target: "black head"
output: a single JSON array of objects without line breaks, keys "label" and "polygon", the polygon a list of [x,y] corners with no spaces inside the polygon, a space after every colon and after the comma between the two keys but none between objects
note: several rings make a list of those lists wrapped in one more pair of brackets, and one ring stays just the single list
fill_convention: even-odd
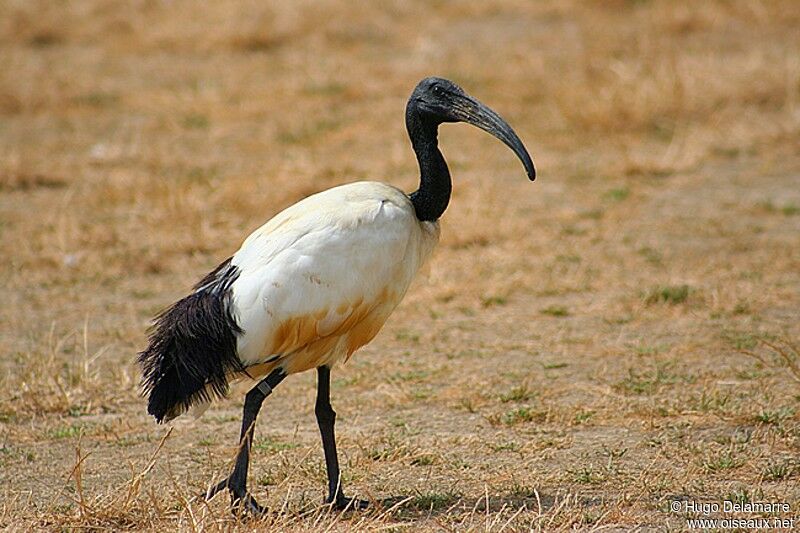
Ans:
[{"label": "black head", "polygon": [[459,99],[467,96],[463,89],[454,83],[446,79],[434,77],[429,77],[420,81],[413,91],[409,101],[409,105],[415,105],[418,110],[436,122],[458,122],[459,118],[453,114],[453,106]]},{"label": "black head", "polygon": [[513,150],[521,160],[530,179],[535,180],[535,167],[525,147],[513,129],[498,114],[476,99],[466,94],[463,89],[451,81],[442,78],[428,77],[419,82],[408,101],[407,111],[419,114],[422,118],[435,124],[447,122],[465,122],[480,128],[498,138]]}]

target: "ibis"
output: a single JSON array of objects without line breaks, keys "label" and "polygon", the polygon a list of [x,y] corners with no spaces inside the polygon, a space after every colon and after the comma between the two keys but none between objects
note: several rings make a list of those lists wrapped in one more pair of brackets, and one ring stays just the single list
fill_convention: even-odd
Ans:
[{"label": "ibis", "polygon": [[429,76],[418,83],[406,104],[405,125],[420,168],[420,188],[409,194],[385,183],[367,181],[345,184],[311,195],[280,212],[246,238],[238,251],[198,282],[191,293],[156,316],[150,329],[148,346],[138,355],[148,412],[161,424],[189,411],[199,416],[212,401],[237,393],[245,395],[237,456],[231,474],[204,492],[207,499],[227,489],[234,512],[259,515],[265,511],[247,490],[247,478],[255,421],[265,399],[289,375],[313,369],[318,373],[315,413],[321,437],[328,479],[326,502],[338,509],[366,507],[367,502],[346,497],[341,482],[334,432],[336,414],[330,404],[330,370],[372,340],[403,298],[416,273],[430,255],[440,236],[439,220],[450,202],[452,186],[449,169],[437,143],[439,124],[462,121],[487,131],[511,148],[520,159],[530,180],[536,178],[533,161],[515,131],[495,112],[449,80]]}]

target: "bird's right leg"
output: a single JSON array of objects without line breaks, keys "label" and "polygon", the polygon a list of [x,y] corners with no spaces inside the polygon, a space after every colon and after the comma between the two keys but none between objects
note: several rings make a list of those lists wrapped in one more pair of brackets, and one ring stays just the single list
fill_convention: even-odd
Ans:
[{"label": "bird's right leg", "polygon": [[231,475],[210,488],[205,494],[205,498],[209,499],[226,487],[231,492],[232,509],[235,513],[240,512],[248,512],[255,515],[262,515],[265,511],[247,491],[246,485],[249,466],[249,458],[253,437],[256,419],[264,400],[272,391],[286,376],[285,372],[281,369],[276,369],[248,392],[245,398],[239,448],[234,468]]}]

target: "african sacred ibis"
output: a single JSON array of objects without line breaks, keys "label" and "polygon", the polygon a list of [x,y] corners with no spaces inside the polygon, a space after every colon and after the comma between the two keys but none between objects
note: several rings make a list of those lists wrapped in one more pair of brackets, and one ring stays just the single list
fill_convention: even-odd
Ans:
[{"label": "african sacred ibis", "polygon": [[445,122],[466,122],[487,131],[508,145],[519,156],[531,181],[536,177],[533,162],[518,136],[500,116],[449,80],[432,77],[421,80],[412,93],[406,107],[406,127],[420,167],[420,187],[409,195],[392,186],[376,182],[358,182],[339,186],[307,197],[276,215],[246,239],[239,250],[196,285],[193,292],[158,315],[150,332],[148,347],[139,354],[144,392],[148,397],[148,412],[163,423],[189,410],[200,413],[216,398],[227,396],[231,388],[245,392],[239,451],[232,473],[205,493],[207,499],[223,489],[229,489],[234,509],[259,514],[264,511],[245,489],[255,420],[265,397],[290,374],[317,368],[318,384],[315,412],[321,435],[329,483],[327,502],[338,508],[365,506],[366,502],[346,498],[342,490],[334,434],[335,413],[330,404],[330,369],[373,339],[403,297],[417,271],[431,253],[439,238],[439,219],[449,203],[452,185],[448,167],[437,145],[438,126]]}]

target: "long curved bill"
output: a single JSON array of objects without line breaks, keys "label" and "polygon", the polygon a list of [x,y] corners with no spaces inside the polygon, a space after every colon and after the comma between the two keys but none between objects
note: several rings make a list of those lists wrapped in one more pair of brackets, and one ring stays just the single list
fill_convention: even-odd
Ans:
[{"label": "long curved bill", "polygon": [[490,108],[473,97],[466,95],[459,95],[453,105],[453,114],[459,120],[475,126],[491,134],[512,149],[521,161],[530,180],[535,180],[536,174],[534,164],[527,150],[515,132],[506,121]]}]

